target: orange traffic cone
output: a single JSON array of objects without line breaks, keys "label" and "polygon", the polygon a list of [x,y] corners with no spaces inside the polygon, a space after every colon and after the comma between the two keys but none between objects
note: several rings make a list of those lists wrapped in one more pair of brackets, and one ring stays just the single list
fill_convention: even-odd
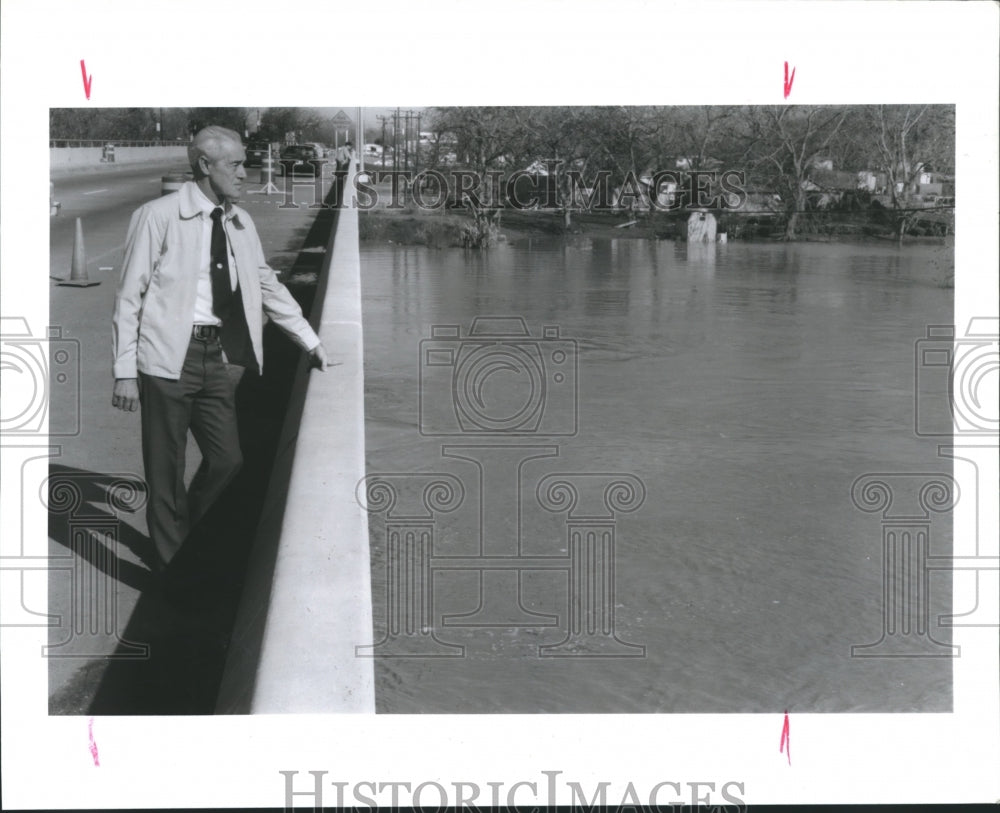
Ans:
[{"label": "orange traffic cone", "polygon": [[86,262],[81,218],[77,217],[76,222],[76,230],[71,265],[71,274],[69,279],[57,283],[64,286],[85,287],[100,285],[100,281],[93,281],[89,280],[86,269]]}]

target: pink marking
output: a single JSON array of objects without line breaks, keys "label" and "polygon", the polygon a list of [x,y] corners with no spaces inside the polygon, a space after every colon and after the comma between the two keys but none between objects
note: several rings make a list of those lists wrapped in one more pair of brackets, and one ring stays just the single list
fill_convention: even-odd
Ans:
[{"label": "pink marking", "polygon": [[99,767],[100,765],[98,749],[93,734],[93,729],[94,719],[90,718],[88,723],[89,747],[95,766]]},{"label": "pink marking", "polygon": [[786,753],[789,766],[790,764],[790,729],[788,713],[786,708],[784,716],[784,720],[779,749],[779,753],[783,752]]},{"label": "pink marking", "polygon": [[[795,68],[792,69],[791,76],[789,76],[789,69],[788,62],[785,60],[784,67],[784,98],[787,99],[791,92],[795,76]],[[88,99],[89,97],[89,91],[88,93]]]},{"label": "pink marking", "polygon": [[86,98],[90,101],[92,80],[92,76],[88,76],[85,66],[85,61],[81,58],[80,64]]}]

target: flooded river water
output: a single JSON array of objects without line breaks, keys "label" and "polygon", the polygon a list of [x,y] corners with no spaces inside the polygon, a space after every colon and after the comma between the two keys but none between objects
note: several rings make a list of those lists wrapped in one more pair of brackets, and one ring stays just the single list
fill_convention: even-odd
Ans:
[{"label": "flooded river water", "polygon": [[[952,323],[951,248],[827,243],[695,245],[662,241],[580,238],[525,239],[487,251],[362,245],[367,444],[379,712],[750,712],[945,711],[951,709],[951,660],[946,657],[852,657],[852,648],[884,638],[883,513],[862,511],[852,498],[852,485],[866,473],[950,473],[935,440],[914,433],[914,408],[932,421],[944,418],[942,399],[921,394],[928,371],[915,362],[915,345],[931,325]],[[937,619],[950,608],[950,580],[941,572],[930,576],[930,597],[919,598],[930,621],[928,652],[941,654],[950,638]],[[951,550],[950,514],[942,512],[929,527],[932,554]]]}]

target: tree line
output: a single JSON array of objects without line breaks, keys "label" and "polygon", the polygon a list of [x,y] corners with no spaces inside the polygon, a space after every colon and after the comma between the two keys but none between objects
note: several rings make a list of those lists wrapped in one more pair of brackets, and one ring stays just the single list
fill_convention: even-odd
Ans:
[{"label": "tree line", "polygon": [[436,140],[427,158],[430,165],[446,156],[478,172],[526,166],[537,160],[559,160],[557,187],[565,197],[564,208],[569,219],[572,189],[567,173],[572,169],[592,178],[605,171],[616,182],[679,166],[688,171],[730,169],[745,172],[748,191],[779,195],[784,212],[786,237],[794,238],[799,215],[806,209],[808,182],[821,162],[843,171],[870,171],[881,175],[899,238],[913,218],[913,191],[921,173],[930,171],[953,177],[955,155],[955,110],[951,105],[796,106],[703,106],[585,107],[434,107],[431,121]]},{"label": "tree line", "polygon": [[[794,237],[800,213],[806,208],[807,183],[821,158],[839,170],[879,172],[885,180],[886,197],[900,239],[914,216],[912,190],[922,171],[954,175],[955,113],[953,105],[783,106],[703,106],[637,106],[437,107],[428,110],[427,121],[434,138],[421,159],[423,167],[444,163],[447,156],[481,174],[498,169],[524,168],[537,161],[559,161],[557,184],[568,224],[573,193],[569,170],[589,178],[606,171],[614,182],[680,166],[689,171],[723,168],[743,171],[749,191],[779,195],[784,212],[786,237]],[[331,118],[317,109],[222,107],[218,108],[58,108],[50,110],[50,139],[185,140],[206,124],[218,124],[263,141],[284,141],[290,132],[300,141],[337,142],[337,130]]]}]

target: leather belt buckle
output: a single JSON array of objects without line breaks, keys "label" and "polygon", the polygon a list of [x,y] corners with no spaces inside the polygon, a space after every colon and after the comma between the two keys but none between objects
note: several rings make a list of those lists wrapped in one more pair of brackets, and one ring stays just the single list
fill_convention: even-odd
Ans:
[{"label": "leather belt buckle", "polygon": [[192,331],[192,337],[199,341],[212,341],[218,338],[219,334],[219,327],[215,325],[194,325]]}]

